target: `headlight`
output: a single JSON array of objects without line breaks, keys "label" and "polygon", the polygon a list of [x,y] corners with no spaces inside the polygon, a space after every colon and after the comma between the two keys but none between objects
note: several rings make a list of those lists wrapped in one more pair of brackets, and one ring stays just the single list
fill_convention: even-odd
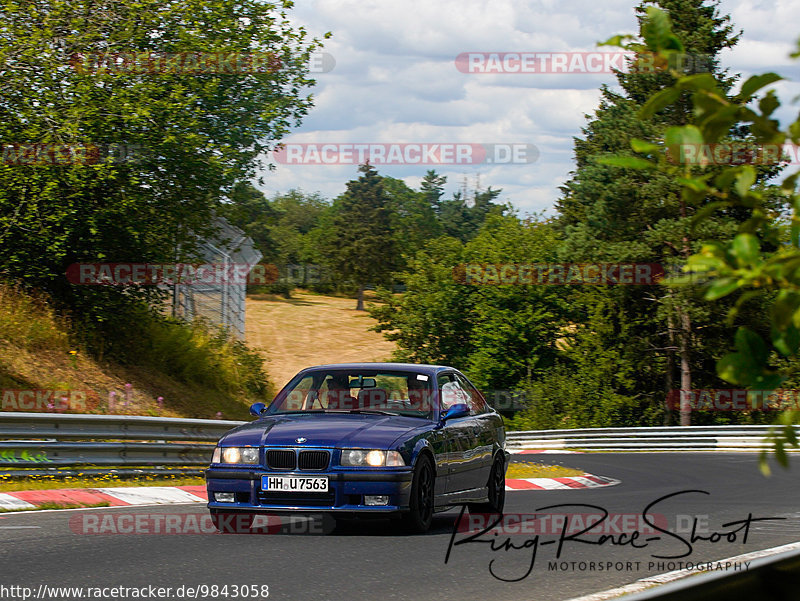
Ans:
[{"label": "headlight", "polygon": [[256,447],[217,447],[214,452],[212,463],[243,464],[257,464],[259,459],[259,449]]},{"label": "headlight", "polygon": [[381,467],[388,466],[393,467],[406,465],[401,455],[398,451],[371,450],[369,449],[342,449],[341,458],[341,465],[345,466],[364,467]]}]

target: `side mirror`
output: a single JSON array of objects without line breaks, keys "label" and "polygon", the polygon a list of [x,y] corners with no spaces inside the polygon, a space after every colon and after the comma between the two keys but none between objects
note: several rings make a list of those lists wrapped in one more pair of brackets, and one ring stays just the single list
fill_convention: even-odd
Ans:
[{"label": "side mirror", "polygon": [[442,422],[452,419],[468,416],[470,412],[469,406],[464,403],[457,403],[445,411],[440,417]]},{"label": "side mirror", "polygon": [[256,417],[260,417],[266,409],[266,405],[260,402],[254,404],[250,406],[249,411],[252,415]]}]

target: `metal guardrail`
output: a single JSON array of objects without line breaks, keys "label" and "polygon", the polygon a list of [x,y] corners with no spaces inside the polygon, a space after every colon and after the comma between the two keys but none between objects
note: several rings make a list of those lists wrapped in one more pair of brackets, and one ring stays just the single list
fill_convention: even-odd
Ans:
[{"label": "metal guardrail", "polygon": [[[725,425],[719,426],[647,427],[619,428],[598,428],[507,432],[507,446],[512,449],[541,449],[545,450],[568,449],[580,449],[602,451],[756,451],[772,448],[765,438],[773,426],[767,425]],[[800,425],[794,429],[800,436]]]},{"label": "metal guardrail", "polygon": [[120,473],[163,473],[171,467],[204,466],[209,463],[216,441],[228,430],[245,422],[233,421],[110,415],[58,414],[0,412],[0,470],[0,474],[8,477],[53,473],[62,467],[96,466],[121,467]]},{"label": "metal guardrail", "polygon": [[119,415],[69,414],[0,412],[0,439],[11,438],[101,439],[210,441],[215,442],[227,431],[246,422],[239,421],[172,418]]},{"label": "metal guardrail", "polygon": [[[0,470],[0,474],[22,474],[22,470],[33,468],[37,473],[69,467],[92,466],[121,469],[136,468],[165,470],[174,467],[204,466],[209,463],[214,444],[227,430],[246,422],[232,421],[113,415],[61,414],[0,412]],[[508,432],[507,445],[512,449],[550,449],[695,451],[712,450],[740,451],[770,448],[764,439],[771,426],[736,426],[602,428]]]}]

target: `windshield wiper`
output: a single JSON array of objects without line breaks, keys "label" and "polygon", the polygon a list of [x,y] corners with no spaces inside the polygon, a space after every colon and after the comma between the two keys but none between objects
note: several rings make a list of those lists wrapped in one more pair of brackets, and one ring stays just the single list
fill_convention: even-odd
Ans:
[{"label": "windshield wiper", "polygon": [[389,415],[396,416],[400,414],[392,412],[376,409],[353,409],[346,412],[351,413],[365,413],[385,415]]}]

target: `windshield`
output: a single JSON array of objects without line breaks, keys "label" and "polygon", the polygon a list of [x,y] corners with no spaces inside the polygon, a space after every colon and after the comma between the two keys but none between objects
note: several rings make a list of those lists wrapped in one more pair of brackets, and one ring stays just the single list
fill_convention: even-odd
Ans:
[{"label": "windshield", "polygon": [[267,414],[306,412],[339,413],[379,413],[433,419],[432,377],[422,373],[403,371],[332,370],[315,371],[294,379],[276,398],[268,409]]}]

